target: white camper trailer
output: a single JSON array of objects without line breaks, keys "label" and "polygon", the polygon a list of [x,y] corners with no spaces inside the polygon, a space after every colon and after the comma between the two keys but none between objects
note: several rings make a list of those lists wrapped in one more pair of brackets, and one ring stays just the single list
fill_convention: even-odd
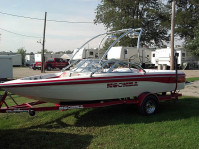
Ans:
[{"label": "white camper trailer", "polygon": [[41,54],[35,54],[34,56],[35,62],[41,62],[42,61],[42,57]]},{"label": "white camper trailer", "polygon": [[[171,48],[167,47],[169,48],[157,49],[151,53],[151,58],[152,56],[151,62],[157,66],[161,66],[161,68],[164,66],[166,70],[167,65],[168,66],[170,66],[170,60],[171,52]],[[191,54],[191,53],[187,51],[183,48],[176,48],[175,51],[177,53],[178,57],[177,63],[179,67],[184,68],[189,65],[197,65],[198,58],[192,55]]]},{"label": "white camper trailer", "polygon": [[25,62],[26,66],[28,66],[35,62],[35,60],[34,55],[26,55],[25,58]]},{"label": "white camper trailer", "polygon": [[0,55],[0,81],[7,79],[12,79],[13,77],[13,71],[12,56],[2,55]]},{"label": "white camper trailer", "polygon": [[[98,57],[98,50],[96,49],[89,49],[83,48],[81,49],[80,49],[78,53],[73,57],[74,60],[85,59],[93,59]],[[72,55],[74,55],[78,49],[76,49],[74,50]]]},{"label": "white camper trailer", "polygon": [[[50,58],[59,58],[64,54],[44,54],[45,60],[45,61],[49,59]],[[42,60],[42,54],[35,54],[34,59],[35,57],[35,62],[41,62]]]},{"label": "white camper trailer", "polygon": [[132,62],[139,63],[141,62],[142,64],[144,63],[146,65],[150,66],[151,64],[151,54],[152,50],[150,49],[144,48],[140,48],[140,52],[139,52],[140,54],[138,59],[138,54],[137,47],[124,47],[120,46],[118,47],[112,47],[108,53],[107,58],[110,59],[116,59],[127,60]]}]

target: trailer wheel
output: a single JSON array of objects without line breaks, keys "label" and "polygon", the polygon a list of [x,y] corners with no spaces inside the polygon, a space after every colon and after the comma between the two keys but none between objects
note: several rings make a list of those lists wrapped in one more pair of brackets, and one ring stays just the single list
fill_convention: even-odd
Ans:
[{"label": "trailer wheel", "polygon": [[144,115],[152,115],[157,111],[159,106],[158,101],[156,97],[152,95],[148,95],[147,98],[146,96],[139,108],[140,112]]},{"label": "trailer wheel", "polygon": [[31,109],[29,109],[29,115],[31,116],[35,116],[35,111]]}]

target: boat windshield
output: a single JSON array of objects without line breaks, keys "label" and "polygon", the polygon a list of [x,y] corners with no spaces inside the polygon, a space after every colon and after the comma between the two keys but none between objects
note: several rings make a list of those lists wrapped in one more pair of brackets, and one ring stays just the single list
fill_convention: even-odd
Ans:
[{"label": "boat windshield", "polygon": [[125,61],[113,59],[111,60],[109,60],[105,62],[102,64],[103,70],[103,72],[112,73],[131,73],[140,72],[138,71],[143,70],[144,73],[144,69],[138,64]]},{"label": "boat windshield", "polygon": [[98,72],[110,73],[115,72],[115,73],[132,72],[138,72],[138,70],[142,69],[144,71],[142,67],[141,67],[137,64],[119,60],[113,59],[105,61],[104,60],[102,64],[101,65],[100,60],[92,59],[84,59],[79,62],[79,63],[75,65],[71,71],[75,72],[86,73],[84,72],[93,73],[100,73]]},{"label": "boat windshield", "polygon": [[79,72],[92,72],[96,70],[101,68],[101,65],[99,64],[99,60],[91,59],[84,59],[82,60],[76,65],[74,67],[72,70],[72,71]]}]

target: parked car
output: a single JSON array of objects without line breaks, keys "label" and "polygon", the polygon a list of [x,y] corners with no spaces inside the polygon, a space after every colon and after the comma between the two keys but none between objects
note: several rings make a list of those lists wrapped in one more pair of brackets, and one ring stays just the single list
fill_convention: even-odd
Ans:
[{"label": "parked car", "polygon": [[[64,68],[65,67],[69,64],[68,61],[65,61],[61,58],[50,58],[45,62],[44,66],[46,70],[47,69],[49,71],[53,69],[59,68],[60,69]],[[33,70],[40,69],[41,69],[42,62],[37,62],[33,64],[32,68]]]}]

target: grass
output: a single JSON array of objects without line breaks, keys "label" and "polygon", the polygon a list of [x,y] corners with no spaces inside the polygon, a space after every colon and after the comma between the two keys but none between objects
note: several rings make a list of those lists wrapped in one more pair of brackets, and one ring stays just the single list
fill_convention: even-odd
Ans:
[{"label": "grass", "polygon": [[[74,149],[83,148],[139,148],[147,148],[151,149],[158,148],[199,148],[199,128],[198,130],[199,122],[199,98],[186,97],[182,97],[177,103],[169,102],[160,103],[160,109],[158,113],[152,116],[143,116],[138,113],[135,105],[121,105],[101,108],[89,109],[83,109],[63,111],[43,112],[37,112],[35,117],[30,117],[27,113],[11,114],[0,114],[0,136],[1,148],[76,148]],[[17,99],[25,101],[27,99],[16,96]]]},{"label": "grass", "polygon": [[186,78],[187,83],[188,82],[192,82],[197,81],[199,80],[199,77],[194,77],[190,78]]},{"label": "grass", "polygon": [[[155,115],[146,117],[139,114],[135,105],[121,105],[102,108],[72,110],[64,111],[42,112],[36,113],[36,117],[30,117],[27,113],[13,114],[0,114],[0,138],[1,148],[70,148],[80,149],[89,148],[133,148],[137,149],[144,148],[189,148],[199,148],[199,128],[198,130],[199,122],[199,98],[187,97],[183,97],[176,103],[169,102],[161,103],[159,112]],[[27,99],[15,95],[14,98],[22,102],[27,102]],[[186,80],[190,82],[199,80],[199,76],[195,78],[187,78]],[[8,105],[12,104],[8,98]]]}]

